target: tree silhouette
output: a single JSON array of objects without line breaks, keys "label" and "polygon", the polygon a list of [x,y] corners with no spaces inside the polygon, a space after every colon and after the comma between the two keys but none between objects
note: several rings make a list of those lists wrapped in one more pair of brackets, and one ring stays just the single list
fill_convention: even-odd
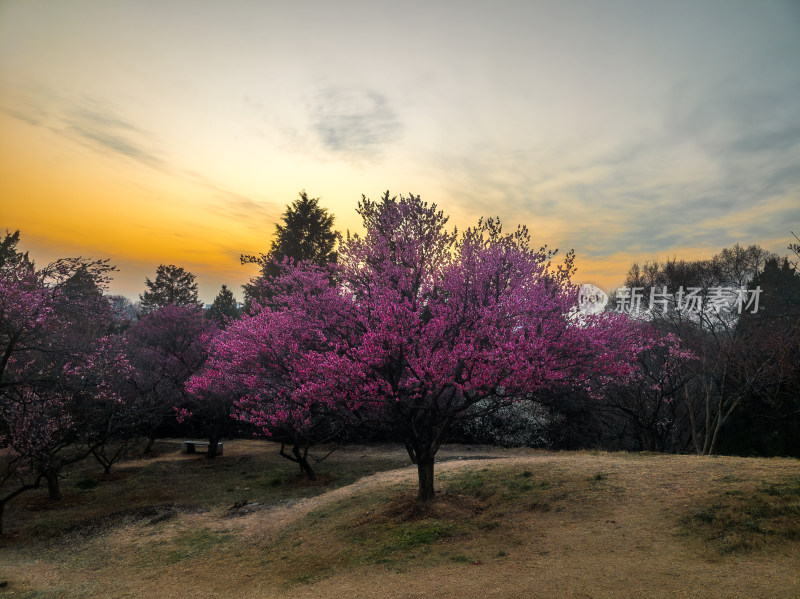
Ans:
[{"label": "tree silhouette", "polygon": [[248,307],[255,300],[264,299],[265,289],[264,283],[280,274],[284,262],[289,259],[293,262],[308,261],[318,266],[324,266],[337,261],[337,255],[334,249],[338,235],[333,229],[334,216],[329,214],[327,210],[319,205],[319,198],[309,198],[305,191],[301,191],[298,199],[288,206],[281,217],[282,223],[276,223],[274,237],[268,254],[250,255],[241,255],[242,264],[255,263],[261,266],[260,276],[243,286],[245,294],[245,301]]},{"label": "tree silhouette", "polygon": [[195,275],[175,265],[162,265],[158,266],[155,280],[153,282],[147,277],[145,282],[147,289],[140,297],[140,308],[143,313],[149,313],[159,308],[169,305],[181,307],[200,307],[201,303],[198,298],[198,290],[195,281]]},{"label": "tree silhouette", "polygon": [[227,321],[238,318],[239,314],[239,308],[231,290],[230,291],[224,283],[210,308],[205,313],[206,318],[214,320],[220,327],[224,327]]}]

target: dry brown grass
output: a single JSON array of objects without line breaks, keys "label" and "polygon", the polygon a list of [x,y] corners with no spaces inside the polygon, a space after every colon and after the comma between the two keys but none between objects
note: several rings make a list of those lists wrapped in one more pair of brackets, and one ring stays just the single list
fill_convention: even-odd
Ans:
[{"label": "dry brown grass", "polygon": [[[367,476],[354,483],[313,496],[296,497],[310,491],[289,483],[283,500],[241,516],[231,517],[226,494],[207,505],[163,507],[159,517],[127,515],[94,530],[78,529],[49,541],[21,530],[1,550],[0,580],[10,581],[2,596],[29,597],[201,598],[322,597],[481,597],[800,597],[800,491],[800,464],[797,460],[595,453],[557,453],[450,447],[439,455],[448,460],[437,465],[438,502],[420,509],[413,500],[416,470],[406,467]],[[351,448],[332,457],[331,472],[360,468],[368,460],[402,460],[401,449],[383,448]],[[250,485],[239,469],[207,468],[205,461],[168,454],[159,459],[180,464],[185,476],[227,476],[222,487]],[[250,453],[275,449],[240,441],[227,448],[224,459],[232,462]],[[184,488],[171,466],[165,468],[173,487]],[[150,490],[141,480],[135,494],[147,496]],[[452,459],[478,455],[497,459]],[[135,476],[112,483],[127,486]],[[107,506],[109,514],[124,506]],[[170,493],[161,491],[157,503]]]}]

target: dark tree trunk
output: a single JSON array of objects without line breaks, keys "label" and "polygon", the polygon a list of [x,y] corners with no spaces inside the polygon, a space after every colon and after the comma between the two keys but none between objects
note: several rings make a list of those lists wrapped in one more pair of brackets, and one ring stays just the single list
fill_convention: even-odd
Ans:
[{"label": "dark tree trunk", "polygon": [[434,478],[434,470],[435,456],[439,448],[438,439],[434,437],[433,441],[429,441],[421,443],[406,442],[406,449],[413,463],[417,465],[418,473],[418,492],[417,501],[422,503],[435,501]]},{"label": "dark tree trunk", "polygon": [[106,457],[98,447],[92,447],[91,450],[92,455],[94,456],[96,460],[103,468],[104,474],[109,475],[112,464],[112,461],[106,458]]},{"label": "dark tree trunk", "polygon": [[292,449],[292,455],[285,452],[285,443],[281,442],[281,446],[280,455],[291,461],[296,462],[309,479],[313,481],[316,480],[316,475],[307,459],[308,447],[302,448],[302,451],[300,445],[294,445]]},{"label": "dark tree trunk", "polygon": [[0,499],[0,535],[3,535],[3,518],[5,506],[10,500],[26,491],[38,488],[43,475],[39,474],[33,483],[24,484],[4,497]]},{"label": "dark tree trunk", "polygon": [[150,453],[154,445],[156,439],[156,435],[151,435],[153,436],[148,437],[148,442],[144,450],[143,451],[143,455],[146,455]]},{"label": "dark tree trunk", "polygon": [[308,448],[306,448],[302,453],[299,446],[294,446],[292,451],[296,458],[299,465],[301,469],[307,476],[312,481],[316,480],[316,475],[314,471],[311,467],[307,459]]},{"label": "dark tree trunk", "polygon": [[434,482],[434,457],[426,458],[417,458],[419,491],[417,500],[420,502],[430,502],[435,499]]},{"label": "dark tree trunk", "polygon": [[48,498],[53,501],[57,501],[61,499],[60,489],[59,485],[58,472],[49,471],[44,474],[47,483],[48,493]]},{"label": "dark tree trunk", "polygon": [[103,468],[104,474],[108,475],[114,463],[115,463],[123,457],[128,447],[129,439],[122,439],[117,442],[116,449],[111,442],[107,441],[102,444],[95,445],[90,447],[90,451],[97,461]]}]

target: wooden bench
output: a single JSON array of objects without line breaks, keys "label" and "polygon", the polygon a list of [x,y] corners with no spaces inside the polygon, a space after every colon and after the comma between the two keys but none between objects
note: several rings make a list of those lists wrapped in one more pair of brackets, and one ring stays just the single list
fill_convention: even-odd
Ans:
[{"label": "wooden bench", "polygon": [[[209,445],[210,445],[208,441],[191,440],[187,440],[182,442],[182,453],[196,453],[196,447],[200,446],[205,448],[206,453],[208,453]],[[223,442],[220,441],[217,446],[217,450],[216,455],[223,455]]]}]

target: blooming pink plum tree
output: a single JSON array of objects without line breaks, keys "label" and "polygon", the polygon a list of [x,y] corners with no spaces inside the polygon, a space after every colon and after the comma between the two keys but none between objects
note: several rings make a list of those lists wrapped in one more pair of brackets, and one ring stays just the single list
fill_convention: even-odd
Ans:
[{"label": "blooming pink plum tree", "polygon": [[36,270],[23,254],[4,256],[0,268],[0,457],[0,489],[0,522],[4,506],[10,499],[46,481],[51,499],[59,499],[59,472],[68,464],[83,458],[85,454],[75,450],[76,434],[82,423],[76,421],[74,376],[70,364],[93,352],[97,337],[110,322],[111,309],[101,294],[111,268],[105,261],[92,262],[80,259],[58,260],[42,270]]},{"label": "blooming pink plum tree", "polygon": [[0,363],[0,484],[3,491],[0,497],[0,529],[1,533],[4,508],[9,501],[24,492],[39,486],[44,474],[33,467],[40,448],[51,446],[57,432],[69,423],[61,408],[61,398],[53,395],[42,397],[34,392],[32,384],[39,375],[36,369],[36,358],[32,349],[45,342],[45,332],[57,321],[46,291],[39,284],[39,278],[30,263],[5,264],[0,274]]},{"label": "blooming pink plum tree", "polygon": [[[334,411],[335,403],[327,396],[318,398],[302,391],[304,373],[310,368],[305,362],[308,351],[322,352],[333,348],[322,333],[325,326],[336,326],[338,313],[332,312],[327,320],[321,319],[326,309],[338,305],[342,313],[347,306],[347,302],[330,283],[326,270],[307,264],[305,268],[297,269],[291,268],[289,273],[267,283],[270,287],[268,295],[276,302],[272,308],[263,308],[232,322],[211,344],[210,357],[205,369],[189,381],[186,388],[197,399],[192,411],[208,410],[227,401],[233,402],[235,417],[254,426],[257,431],[269,440],[281,444],[280,454],[298,465],[311,480],[317,478],[308,458],[310,448],[320,443],[333,440],[342,429],[341,415]],[[304,305],[294,301],[297,295],[307,298]],[[316,323],[309,320],[310,316],[317,317]]]},{"label": "blooming pink plum tree", "polygon": [[[273,425],[301,425],[321,407],[384,429],[401,439],[418,470],[420,502],[434,499],[434,459],[454,424],[484,412],[564,388],[598,389],[610,381],[635,376],[637,355],[652,341],[625,314],[582,315],[576,312],[578,290],[569,280],[574,271],[572,252],[558,266],[553,264],[554,251],[532,249],[524,226],[507,235],[495,219],[482,220],[461,235],[447,230],[445,215],[416,196],[390,198],[387,193],[379,203],[364,198],[358,205],[367,232],[364,237],[350,236],[340,243],[339,263],[325,270],[304,264],[288,265],[276,284],[284,290],[258,313],[237,323],[236,338],[223,336],[215,347],[206,382],[240,389],[243,410],[252,418],[264,418]],[[259,392],[267,379],[272,381],[270,393]],[[280,361],[262,358],[280,350]]]},{"label": "blooming pink plum tree", "polygon": [[75,356],[74,361],[65,369],[71,378],[71,385],[73,389],[72,414],[79,424],[76,428],[76,441],[88,449],[107,474],[115,462],[122,458],[130,443],[137,439],[142,419],[142,403],[135,384],[138,374],[130,362],[127,353],[128,346],[126,338],[121,335],[111,335],[98,340],[93,352]]}]

